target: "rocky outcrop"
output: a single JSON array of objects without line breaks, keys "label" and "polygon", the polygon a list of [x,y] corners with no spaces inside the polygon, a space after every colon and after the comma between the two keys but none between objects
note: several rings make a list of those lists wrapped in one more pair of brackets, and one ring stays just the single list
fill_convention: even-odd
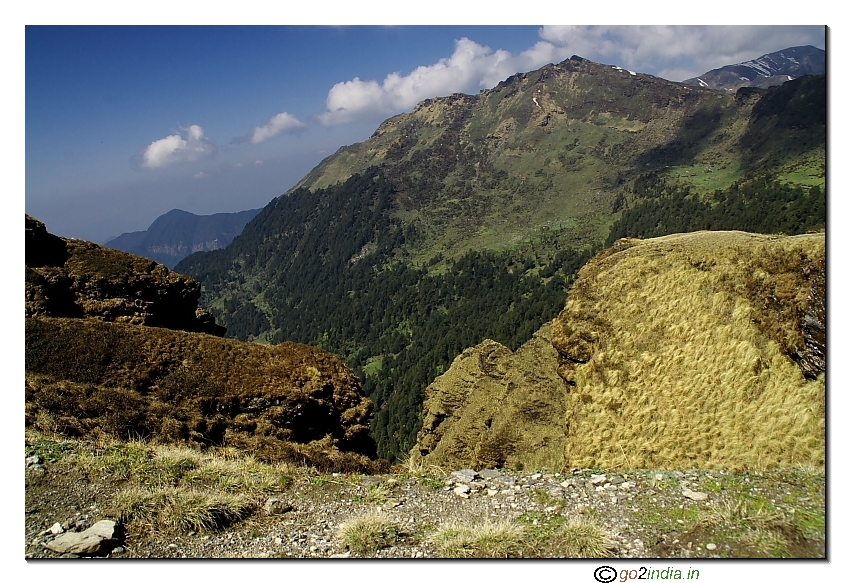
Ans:
[{"label": "rocky outcrop", "polygon": [[563,311],[553,323],[552,341],[559,354],[558,374],[568,383],[566,463],[570,466],[599,467],[685,467],[750,468],[791,465],[823,465],[825,456],[825,238],[823,234],[783,237],[734,232],[700,232],[643,240],[621,240],[583,267]]},{"label": "rocky outcrop", "polygon": [[291,461],[354,471],[370,471],[374,464],[364,456],[375,455],[375,444],[367,433],[372,404],[364,395],[358,378],[339,358],[320,349],[293,343],[267,346],[178,331],[97,321],[93,319],[27,318],[26,325],[26,424],[38,429],[80,436],[94,436],[103,433],[120,438],[144,438],[159,442],[189,443],[197,447],[232,446],[253,452],[261,459]]},{"label": "rocky outcrop", "polygon": [[226,329],[215,324],[214,316],[197,308],[201,290],[200,283],[190,278],[170,271],[164,266],[145,258],[107,248],[85,241],[58,237],[49,233],[42,222],[26,215],[26,316],[42,316],[84,318],[93,318],[104,321],[137,324],[206,333],[222,336]]},{"label": "rocky outcrop", "polygon": [[456,358],[449,370],[426,388],[423,425],[410,457],[427,465],[436,465],[446,468],[546,468],[558,470],[562,467],[565,442],[563,426],[567,393],[565,383],[557,376],[557,354],[552,345],[548,324],[514,353],[504,346],[491,340],[486,340],[477,346],[466,350]]}]

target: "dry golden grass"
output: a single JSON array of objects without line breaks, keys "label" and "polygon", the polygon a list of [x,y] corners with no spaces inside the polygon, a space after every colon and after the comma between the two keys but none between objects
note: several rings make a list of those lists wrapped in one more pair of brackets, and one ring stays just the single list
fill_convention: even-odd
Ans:
[{"label": "dry golden grass", "polygon": [[614,545],[600,525],[590,518],[582,517],[564,523],[559,529],[552,534],[549,543],[555,550],[569,558],[601,558],[609,555]]},{"label": "dry golden grass", "polygon": [[235,451],[198,451],[183,447],[150,444],[140,441],[121,442],[105,437],[98,443],[79,447],[79,451],[65,461],[97,478],[126,480],[127,484],[110,502],[109,511],[125,522],[157,532],[172,532],[220,528],[247,517],[268,494],[285,491],[291,481],[291,468],[285,464],[267,464]]},{"label": "dry golden grass", "polygon": [[399,529],[392,519],[382,512],[374,510],[364,514],[354,517],[341,524],[339,530],[339,539],[344,546],[356,553],[368,553],[391,546],[397,542],[399,534]]},{"label": "dry golden grass", "polygon": [[808,289],[805,274],[824,257],[824,236],[771,237],[741,233],[709,233],[703,232],[621,243],[592,261],[582,272],[565,309],[553,325],[553,342],[561,354],[561,376],[575,383],[568,398],[566,464],[577,467],[681,467],[760,468],[797,465],[824,466],[825,374],[808,381],[787,353],[803,344],[799,328]]},{"label": "dry golden grass", "polygon": [[525,545],[524,540],[527,531],[522,525],[505,520],[496,521],[486,520],[476,523],[455,521],[440,526],[428,539],[438,550],[441,556],[447,558],[505,558],[521,556]]},{"label": "dry golden grass", "polygon": [[119,492],[111,502],[111,508],[122,522],[151,527],[160,532],[177,532],[211,530],[222,527],[247,517],[253,510],[254,504],[251,499],[243,494],[235,494],[197,489],[184,486],[157,488],[150,489],[134,486]]}]

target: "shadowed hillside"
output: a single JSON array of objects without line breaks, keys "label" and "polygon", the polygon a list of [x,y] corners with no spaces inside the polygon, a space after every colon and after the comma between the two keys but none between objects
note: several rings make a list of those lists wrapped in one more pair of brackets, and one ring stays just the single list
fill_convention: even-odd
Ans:
[{"label": "shadowed hillside", "polygon": [[336,357],[317,348],[291,343],[270,347],[190,333],[88,320],[29,318],[26,327],[26,423],[41,430],[90,437],[103,433],[122,438],[149,438],[161,443],[187,443],[202,447],[231,445],[254,453],[262,460],[305,462],[320,466],[362,471],[372,469],[372,463],[362,455],[342,454],[338,449],[374,455],[374,443],[368,436],[368,420],[373,404],[363,396],[358,378]]}]

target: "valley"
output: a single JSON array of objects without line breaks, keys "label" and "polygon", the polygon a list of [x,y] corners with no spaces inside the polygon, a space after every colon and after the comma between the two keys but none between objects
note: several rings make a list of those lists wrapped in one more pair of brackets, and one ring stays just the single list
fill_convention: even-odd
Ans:
[{"label": "valley", "polygon": [[377,409],[372,431],[382,456],[397,461],[414,445],[425,388],[464,349],[489,338],[515,350],[559,311],[581,264],[621,236],[650,237],[702,229],[798,234],[825,227],[825,78],[805,77],[770,89],[742,88],[735,95],[680,84],[576,58],[514,76],[477,95],[455,95],[423,101],[412,112],[387,119],[366,142],[344,147],[321,163],[293,189],[267,206],[228,249],[189,256],[175,268],[203,282],[203,302],[237,339],[276,343],[286,339],[319,345],[341,356],[357,371]]}]

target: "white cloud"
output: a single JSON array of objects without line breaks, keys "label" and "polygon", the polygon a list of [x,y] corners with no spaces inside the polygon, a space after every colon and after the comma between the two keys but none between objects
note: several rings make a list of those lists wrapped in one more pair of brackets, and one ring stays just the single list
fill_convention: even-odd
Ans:
[{"label": "white cloud", "polygon": [[198,179],[206,178],[207,176],[207,174],[202,171],[193,175],[193,178]]},{"label": "white cloud", "polygon": [[203,127],[196,125],[190,125],[186,130],[186,140],[179,134],[174,134],[152,142],[143,152],[141,166],[148,168],[160,168],[176,163],[195,161],[213,154],[216,149],[215,145],[205,137]]},{"label": "white cloud", "polygon": [[250,139],[251,143],[258,144],[278,134],[293,132],[307,127],[305,124],[292,115],[286,112],[282,112],[272,117],[266,125],[257,127],[253,130]]},{"label": "white cloud", "polygon": [[788,47],[811,44],[823,45],[823,28],[815,26],[693,26],[675,25],[671,26],[543,26],[539,32],[542,39],[557,46],[560,54],[576,54],[594,61],[607,63],[677,81],[696,76],[724,65],[738,63]]},{"label": "white cloud", "polygon": [[552,54],[550,43],[539,43],[516,57],[503,50],[494,51],[467,38],[456,41],[454,54],[450,57],[441,59],[435,64],[418,67],[406,76],[396,72],[388,74],[381,84],[374,80],[365,81],[356,77],[352,80],[338,83],[330,90],[326,101],[327,111],[319,116],[320,122],[327,126],[364,119],[382,118],[410,108],[423,99],[459,92],[474,92],[481,88],[490,87],[519,70],[528,70],[548,63]]},{"label": "white cloud", "polygon": [[823,43],[823,28],[816,26],[544,26],[539,31],[540,41],[518,55],[502,50],[494,51],[467,38],[456,40],[454,54],[431,65],[421,66],[406,75],[395,72],[387,75],[383,81],[355,79],[338,83],[331,88],[326,99],[326,111],[318,116],[321,123],[328,126],[362,120],[382,119],[410,109],[421,100],[458,92],[473,93],[482,88],[489,88],[517,72],[534,70],[548,63],[557,63],[574,55],[677,81],[698,75],[714,68],[755,58],[763,54],[791,46]]}]

